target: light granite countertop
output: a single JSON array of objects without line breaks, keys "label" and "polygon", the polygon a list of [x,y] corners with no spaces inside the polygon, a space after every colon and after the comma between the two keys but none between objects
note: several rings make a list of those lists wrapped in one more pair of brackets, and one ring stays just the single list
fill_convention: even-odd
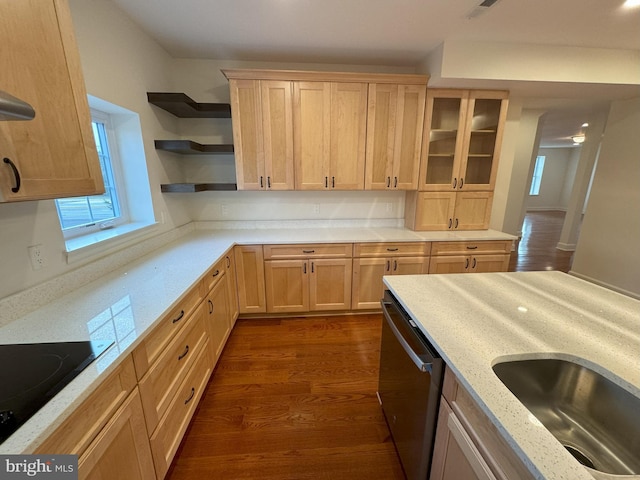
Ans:
[{"label": "light granite countertop", "polygon": [[[189,289],[202,279],[209,268],[235,244],[371,242],[514,240],[513,236],[492,230],[463,232],[416,232],[402,228],[384,227],[316,227],[284,224],[281,228],[263,228],[259,225],[244,225],[237,229],[215,229],[206,224],[188,228],[175,239],[148,252],[138,245],[128,252],[120,252],[101,260],[89,269],[83,268],[25,292],[0,300],[3,317],[0,322],[0,344],[100,340],[114,341],[114,345],[87,368],[12,435],[0,445],[0,454],[31,453],[93,391],[140,342],[163,316],[179,302]],[[26,307],[45,298],[47,302],[30,311]],[[113,264],[123,266],[113,269]]]},{"label": "light granite countertop", "polygon": [[502,383],[493,372],[492,366],[503,361],[534,358],[557,358],[571,360],[601,373],[640,398],[640,301],[560,272],[513,272],[508,273],[388,276],[383,280],[435,347],[449,366],[536,478],[551,480],[593,480],[593,476],[575,460],[546,429],[530,420],[529,412]]}]

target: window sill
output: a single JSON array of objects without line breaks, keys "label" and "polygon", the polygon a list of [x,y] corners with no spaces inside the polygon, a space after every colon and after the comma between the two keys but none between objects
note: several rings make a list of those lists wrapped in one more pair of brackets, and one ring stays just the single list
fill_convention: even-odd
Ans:
[{"label": "window sill", "polygon": [[138,222],[136,223],[130,223],[113,228],[65,240],[66,250],[67,264],[71,264],[92,257],[103,256],[130,244],[134,240],[138,240],[152,233],[157,227],[157,223]]}]

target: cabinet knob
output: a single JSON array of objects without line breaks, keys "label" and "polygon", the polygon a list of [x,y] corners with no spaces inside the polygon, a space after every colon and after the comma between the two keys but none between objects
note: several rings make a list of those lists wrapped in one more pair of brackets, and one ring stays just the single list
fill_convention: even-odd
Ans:
[{"label": "cabinet knob", "polygon": [[15,178],[16,184],[16,186],[11,188],[11,192],[16,193],[20,190],[21,184],[21,178],[18,170],[16,166],[13,161],[12,162],[9,158],[5,157],[3,161],[10,166],[13,172]]}]

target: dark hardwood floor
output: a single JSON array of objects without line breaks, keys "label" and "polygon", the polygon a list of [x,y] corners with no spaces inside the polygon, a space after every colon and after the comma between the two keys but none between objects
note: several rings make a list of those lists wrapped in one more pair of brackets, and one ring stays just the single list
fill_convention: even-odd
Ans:
[{"label": "dark hardwood floor", "polygon": [[166,479],[177,480],[200,478],[233,480],[238,479],[284,480],[289,479],[380,479],[391,480],[404,478],[400,465],[376,396],[382,314],[369,315],[275,319],[238,320]]},{"label": "dark hardwood floor", "polygon": [[509,271],[526,271],[557,270],[566,272],[570,270],[574,252],[558,250],[556,246],[559,240],[566,212],[558,211],[540,211],[538,212],[527,212],[523,226],[523,236],[517,246],[516,251],[512,252],[510,262]]}]

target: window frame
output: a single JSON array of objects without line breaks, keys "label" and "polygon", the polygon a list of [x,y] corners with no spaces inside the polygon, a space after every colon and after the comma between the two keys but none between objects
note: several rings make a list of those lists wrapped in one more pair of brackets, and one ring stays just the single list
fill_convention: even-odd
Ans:
[{"label": "window frame", "polygon": [[[66,228],[62,227],[62,220],[60,214],[60,208],[58,204],[58,198],[55,202],[62,232],[65,239],[71,239],[91,234],[116,227],[124,225],[130,222],[125,188],[123,188],[124,183],[123,168],[119,152],[117,137],[115,133],[111,116],[108,112],[92,108],[90,110],[92,123],[99,123],[104,125],[104,139],[106,143],[107,156],[112,177],[111,180],[113,184],[112,189],[116,200],[118,215],[112,218]],[[73,198],[90,198],[93,196],[83,196],[81,197],[70,197]],[[102,173],[104,178],[105,173],[104,170]],[[109,186],[105,184],[105,190]],[[103,178],[103,182],[107,179]]]}]

